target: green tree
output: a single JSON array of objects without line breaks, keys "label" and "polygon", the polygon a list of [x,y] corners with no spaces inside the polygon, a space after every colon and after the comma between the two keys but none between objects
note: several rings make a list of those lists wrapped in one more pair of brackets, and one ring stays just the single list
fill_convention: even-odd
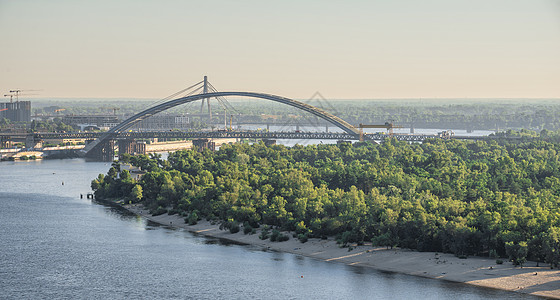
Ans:
[{"label": "green tree", "polygon": [[138,184],[136,184],[132,189],[130,195],[130,197],[131,201],[136,202],[138,202],[142,200],[142,186]]},{"label": "green tree", "polygon": [[527,242],[523,241],[516,243],[515,243],[511,241],[510,242],[506,242],[505,247],[506,245],[506,253],[511,261],[512,261],[515,266],[519,265],[522,267],[523,265],[526,261],[526,257],[528,253],[528,249]]}]

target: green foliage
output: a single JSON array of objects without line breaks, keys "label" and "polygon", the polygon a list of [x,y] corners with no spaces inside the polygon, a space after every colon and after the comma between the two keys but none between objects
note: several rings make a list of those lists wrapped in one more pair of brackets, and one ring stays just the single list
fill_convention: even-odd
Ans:
[{"label": "green foliage", "polygon": [[164,207],[158,206],[160,207],[158,207],[154,210],[150,211],[150,213],[154,216],[156,216],[164,214],[168,212]]},{"label": "green foliage", "polygon": [[259,239],[264,240],[268,239],[270,236],[270,232],[268,227],[266,225],[262,230],[260,236],[259,234]]},{"label": "green foliage", "polygon": [[270,241],[275,242],[281,242],[289,240],[289,238],[287,235],[283,234],[278,230],[277,229],[273,229],[271,234],[270,237]]},{"label": "green foliage", "polygon": [[196,225],[199,219],[198,213],[195,209],[195,211],[191,212],[185,220],[189,225]]},{"label": "green foliage", "polygon": [[[113,162],[111,167],[108,172],[107,175],[99,174],[98,178],[94,179],[91,184],[91,187],[95,194],[95,197],[99,199],[124,199],[128,201],[139,202],[143,197],[143,190],[145,189],[142,185],[138,185],[132,178],[127,170],[121,170],[119,162]],[[158,205],[148,207],[154,211]]]},{"label": "green foliage", "polygon": [[135,184],[133,188],[132,187],[130,195],[129,197],[131,201],[135,202],[139,202],[142,198],[142,186],[138,184]]},{"label": "green foliage", "polygon": [[[372,240],[374,246],[403,247],[425,251],[448,252],[461,256],[478,255],[503,258],[509,253],[521,264],[524,257],[544,261],[556,267],[560,262],[560,143],[542,138],[529,141],[500,142],[492,141],[427,140],[421,144],[410,144],[390,139],[379,145],[364,143],[353,144],[296,146],[290,148],[280,145],[266,146],[262,143],[224,145],[216,152],[179,151],[172,153],[166,162],[157,156],[137,156],[124,158],[147,172],[138,183],[134,182],[115,164],[105,176],[101,175],[91,183],[97,195],[108,197],[129,196],[136,185],[142,186],[142,197],[137,199],[152,210],[161,207],[176,209],[184,213],[197,211],[198,217],[222,220],[225,224],[242,223],[246,232],[264,224],[295,232],[297,238],[303,241],[310,237],[336,236],[342,246]],[[263,240],[270,237],[270,230],[265,227],[260,236]],[[546,132],[548,138],[554,134]]]},{"label": "green foliage", "polygon": [[221,223],[220,228],[222,230],[229,230],[230,233],[235,234],[233,233],[238,233],[240,230],[240,226],[238,222],[231,219],[228,220]]},{"label": "green foliage", "polygon": [[301,234],[301,233],[297,235],[298,240],[302,243],[306,243],[307,242],[309,238],[307,234]]},{"label": "green foliage", "polygon": [[277,229],[273,229],[271,234],[270,237],[270,241],[274,242],[278,240],[277,239],[280,234],[280,233]]},{"label": "green foliage", "polygon": [[244,234],[253,234],[255,231],[255,229],[251,226],[249,222],[245,221],[243,224],[243,230]]},{"label": "green foliage", "polygon": [[39,121],[33,120],[30,125],[30,130],[34,132],[38,131],[59,132],[69,132],[74,131],[74,128],[71,126],[63,123],[61,118],[54,118],[53,120]]},{"label": "green foliage", "polygon": [[528,251],[527,243],[524,241],[517,243],[510,241],[511,242],[506,242],[505,246],[506,248],[506,253],[511,261],[512,261],[515,266],[519,265],[524,266],[522,265],[526,262],[526,258]]}]

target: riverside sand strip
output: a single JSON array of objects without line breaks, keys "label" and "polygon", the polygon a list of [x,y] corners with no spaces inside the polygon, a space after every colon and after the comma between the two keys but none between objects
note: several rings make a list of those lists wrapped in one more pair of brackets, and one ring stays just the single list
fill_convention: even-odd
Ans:
[{"label": "riverside sand strip", "polygon": [[267,249],[291,253],[322,260],[350,265],[354,265],[418,276],[464,283],[480,286],[524,293],[552,298],[560,299],[560,270],[550,268],[544,264],[537,268],[536,262],[527,262],[523,268],[515,267],[508,261],[500,265],[496,264],[494,259],[477,257],[470,257],[466,259],[460,259],[451,254],[446,254],[431,252],[420,252],[404,249],[387,249],[383,247],[374,247],[370,245],[356,246],[350,251],[346,248],[340,248],[332,238],[327,240],[311,239],[304,244],[293,238],[284,242],[273,242],[259,239],[260,229],[256,234],[246,235],[241,231],[235,234],[219,229],[219,225],[213,225],[209,222],[204,220],[195,225],[185,224],[184,219],[178,215],[166,215],[152,216],[142,205],[123,205],[129,211],[159,224],[172,226],[203,235],[262,247]]}]

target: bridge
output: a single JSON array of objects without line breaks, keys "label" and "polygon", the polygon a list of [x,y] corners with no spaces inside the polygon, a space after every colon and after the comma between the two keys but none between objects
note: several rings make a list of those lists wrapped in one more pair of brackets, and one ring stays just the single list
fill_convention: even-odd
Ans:
[{"label": "bridge", "polygon": [[[208,139],[231,138],[270,139],[323,140],[359,140],[359,136],[346,133],[324,132],[291,132],[247,131],[144,131],[142,132],[121,132],[108,135],[102,132],[80,132],[58,133],[34,133],[33,136],[37,140],[60,138],[65,139],[98,139],[104,137],[107,139],[149,139],[153,138],[170,139]],[[429,138],[440,138],[436,135],[418,134],[396,134],[392,135],[378,133],[374,134],[366,134],[368,140],[382,141],[391,137],[401,141],[410,141],[419,142]]]},{"label": "bridge", "polygon": [[[112,148],[115,144],[110,141],[118,141],[119,152],[124,152],[133,145],[135,140],[142,139],[190,139],[194,140],[217,139],[229,139],[236,138],[270,140],[336,140],[355,141],[359,140],[359,136],[347,133],[325,132],[285,132],[263,131],[222,131],[155,131],[131,132],[133,131],[118,132],[109,134],[101,132],[80,132],[58,133],[36,133],[32,134],[34,140],[38,141],[46,139],[84,139],[93,140],[102,138],[106,141],[97,145],[97,154],[95,149],[91,150],[96,156],[87,156],[95,159],[108,160],[113,158]],[[383,141],[389,138],[394,138],[400,141],[419,142],[429,138],[442,138],[438,135],[416,134],[393,134],[393,135],[377,133],[365,135],[369,141]],[[461,137],[460,138],[473,139],[476,137]]]},{"label": "bridge", "polygon": [[[115,141],[119,141],[119,152],[134,152],[135,139],[159,138],[174,139],[193,139],[197,140],[227,138],[246,138],[272,140],[281,139],[289,139],[310,140],[314,139],[325,140],[384,140],[390,136],[399,140],[410,141],[422,141],[428,138],[439,138],[435,135],[407,134],[396,135],[376,134],[360,134],[360,130],[338,117],[317,107],[295,100],[275,95],[253,92],[239,92],[235,91],[223,92],[216,91],[207,80],[206,75],[204,80],[189,88],[202,84],[198,89],[203,89],[203,93],[172,99],[167,99],[162,103],[150,107],[136,114],[104,133],[79,132],[63,133],[35,133],[26,140],[38,141],[51,138],[78,138],[92,140],[82,149],[82,154],[87,157],[104,160],[112,160]],[[202,100],[202,104],[212,98],[218,99],[230,96],[234,96],[267,100],[290,106],[309,113],[328,122],[341,129],[342,133],[330,132],[302,132],[298,130],[291,132],[247,131],[233,131],[229,130],[217,131],[170,131],[158,132],[152,131],[134,132],[129,130],[134,125],[156,114],[174,107],[196,101]],[[208,103],[209,112],[210,107]]]},{"label": "bridge", "polygon": [[[109,141],[116,139],[129,139],[155,137],[200,139],[201,138],[250,138],[273,139],[324,139],[353,140],[360,139],[360,131],[356,128],[342,119],[327,112],[321,109],[299,101],[275,95],[253,92],[219,92],[215,90],[208,92],[208,86],[212,86],[207,81],[207,77],[205,77],[203,83],[204,92],[199,94],[191,95],[174,99],[155,105],[140,112],[127,119],[100,136],[96,136],[95,140],[87,145],[83,150],[83,154],[87,157],[108,159],[107,158],[113,146]],[[255,132],[215,131],[187,132],[152,133],[148,132],[135,133],[126,131],[131,127],[145,119],[156,114],[174,107],[196,101],[202,100],[202,104],[212,98],[221,99],[219,98],[234,96],[267,100],[276,102],[293,107],[309,113],[326,121],[343,130],[345,133],[304,133],[299,131],[287,133],[279,132]],[[37,138],[45,138],[45,136],[37,136]],[[131,145],[122,144],[127,148]],[[74,135],[75,138],[80,135]]]}]

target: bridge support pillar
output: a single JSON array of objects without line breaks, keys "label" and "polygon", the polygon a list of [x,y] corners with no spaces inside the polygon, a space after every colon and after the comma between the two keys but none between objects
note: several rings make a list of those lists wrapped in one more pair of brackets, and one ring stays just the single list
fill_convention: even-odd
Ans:
[{"label": "bridge support pillar", "polygon": [[126,153],[127,154],[134,154],[135,147],[135,140],[125,139],[119,139],[117,143],[118,144],[118,148],[119,156]]},{"label": "bridge support pillar", "polygon": [[142,154],[146,154],[146,144],[142,142],[140,143],[139,144],[136,140],[130,139],[119,139],[117,144],[118,144],[119,157],[124,153],[132,155]]},{"label": "bridge support pillar", "polygon": [[200,152],[204,151],[204,149],[208,149],[212,151],[215,151],[215,142],[212,141],[208,139],[194,139],[192,142],[194,147]]},{"label": "bridge support pillar", "polygon": [[42,143],[40,139],[36,139],[34,135],[33,134],[29,134],[26,136],[25,147],[28,148],[40,148],[42,147]]},{"label": "bridge support pillar", "polygon": [[87,153],[86,157],[97,161],[113,161],[113,160],[115,153],[115,141],[113,140],[105,140],[92,149]]}]

